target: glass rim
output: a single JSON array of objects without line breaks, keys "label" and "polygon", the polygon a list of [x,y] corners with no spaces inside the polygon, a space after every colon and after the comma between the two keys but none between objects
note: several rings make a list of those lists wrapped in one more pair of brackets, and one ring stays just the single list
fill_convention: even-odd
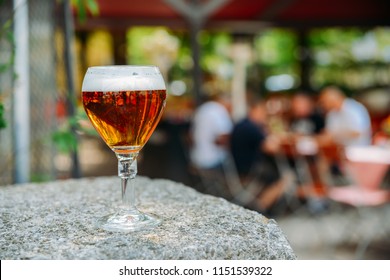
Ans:
[{"label": "glass rim", "polygon": [[154,75],[159,76],[162,74],[158,66],[152,65],[102,65],[100,66],[91,66],[87,68],[86,74],[91,75],[102,75],[111,76],[111,75],[118,76],[123,76],[121,75],[129,76],[127,75],[135,76],[139,75],[154,76]]},{"label": "glass rim", "polygon": [[159,67],[155,65],[101,65],[97,66],[90,66],[86,69],[88,70],[92,70],[97,69],[95,70],[112,69],[151,69],[159,69]]},{"label": "glass rim", "polygon": [[90,66],[87,70],[82,83],[82,91],[105,91],[138,90],[166,90],[166,86],[159,67],[154,65],[102,65],[100,66]]}]

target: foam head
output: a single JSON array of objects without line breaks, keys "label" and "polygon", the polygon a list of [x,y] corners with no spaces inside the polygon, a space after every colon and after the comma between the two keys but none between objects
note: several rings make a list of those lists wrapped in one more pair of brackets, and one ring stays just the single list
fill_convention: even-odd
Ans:
[{"label": "foam head", "polygon": [[89,67],[83,80],[82,89],[83,92],[92,91],[101,91],[105,92],[110,91],[124,91],[147,90],[166,90],[164,80],[157,66],[97,66],[95,67]]}]

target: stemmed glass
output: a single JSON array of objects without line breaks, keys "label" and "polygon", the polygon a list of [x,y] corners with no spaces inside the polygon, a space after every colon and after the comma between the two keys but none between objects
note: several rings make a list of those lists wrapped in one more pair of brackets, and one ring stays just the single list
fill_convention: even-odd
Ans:
[{"label": "stemmed glass", "polygon": [[84,108],[92,124],[105,142],[114,152],[118,159],[118,175],[121,179],[122,199],[122,204],[114,213],[98,219],[98,226],[106,230],[126,232],[152,228],[158,225],[160,221],[157,216],[140,212],[137,208],[135,202],[134,179],[137,173],[137,157],[139,152],[148,140],[159,122],[166,102],[166,87],[162,76],[158,68],[154,66],[98,66],[88,68],[82,84],[82,99]]}]

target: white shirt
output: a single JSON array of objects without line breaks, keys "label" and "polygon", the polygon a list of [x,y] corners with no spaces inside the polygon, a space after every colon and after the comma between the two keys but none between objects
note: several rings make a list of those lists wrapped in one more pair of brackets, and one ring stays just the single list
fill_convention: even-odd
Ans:
[{"label": "white shirt", "polygon": [[[356,146],[371,145],[371,126],[370,117],[366,109],[363,105],[356,101],[350,98],[346,98],[343,103],[341,109],[338,111],[332,111],[327,114],[326,121],[326,129],[335,136],[337,141],[346,146]],[[349,131],[355,131],[359,133],[359,136],[355,138],[347,138],[342,135]]]},{"label": "white shirt", "polygon": [[200,106],[195,113],[192,124],[193,145],[190,156],[193,163],[200,168],[211,168],[216,166],[224,160],[226,156],[226,150],[218,145],[216,143],[217,138],[222,135],[230,134],[232,130],[233,124],[228,112],[226,108],[220,103],[213,101],[209,101]]}]

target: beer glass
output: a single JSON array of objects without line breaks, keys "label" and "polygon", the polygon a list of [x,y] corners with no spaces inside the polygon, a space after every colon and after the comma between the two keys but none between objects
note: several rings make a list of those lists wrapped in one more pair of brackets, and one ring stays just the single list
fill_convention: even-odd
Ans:
[{"label": "beer glass", "polygon": [[164,81],[158,68],[154,66],[98,66],[88,68],[82,84],[82,100],[84,108],[92,124],[101,137],[115,154],[118,160],[118,175],[121,179],[122,203],[115,213],[103,217],[98,220],[98,226],[106,230],[126,232],[153,228],[159,224],[160,220],[154,215],[140,212],[137,208],[135,202],[134,179],[137,173],[137,157],[140,151],[150,137],[160,120],[166,101],[166,89]]}]

